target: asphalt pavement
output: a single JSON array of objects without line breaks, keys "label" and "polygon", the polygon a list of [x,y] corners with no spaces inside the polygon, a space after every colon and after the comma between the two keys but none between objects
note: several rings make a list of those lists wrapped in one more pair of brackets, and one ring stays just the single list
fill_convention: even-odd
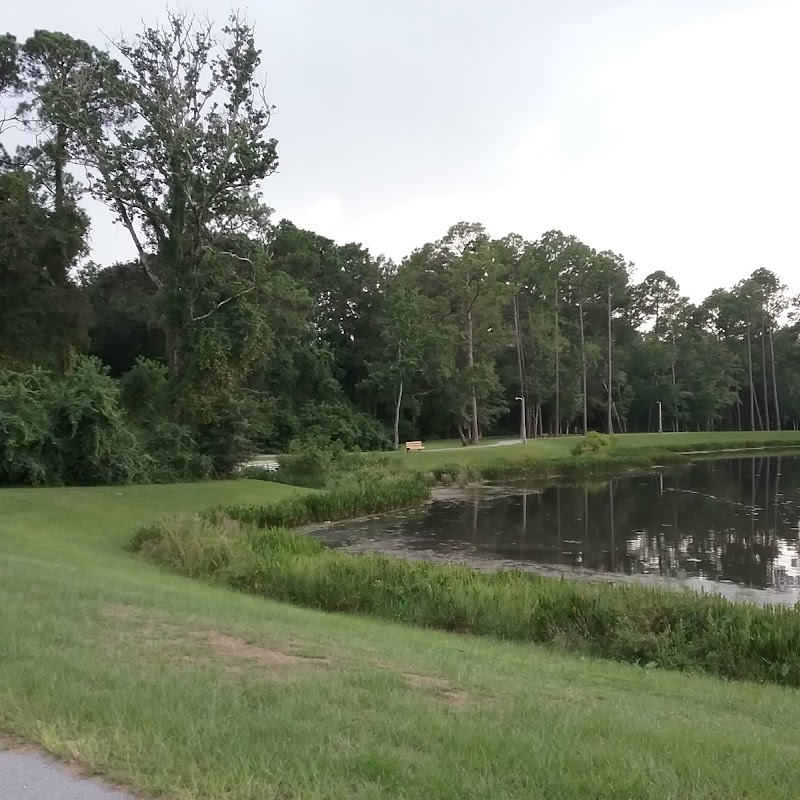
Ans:
[{"label": "asphalt pavement", "polygon": [[0,749],[0,800],[135,800],[134,795],[109,787],[97,779],[74,776],[67,768],[38,753]]}]

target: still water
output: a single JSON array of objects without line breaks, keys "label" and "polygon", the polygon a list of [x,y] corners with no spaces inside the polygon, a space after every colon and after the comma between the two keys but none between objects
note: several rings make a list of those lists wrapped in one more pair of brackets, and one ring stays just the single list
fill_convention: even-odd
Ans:
[{"label": "still water", "polygon": [[659,469],[607,479],[561,481],[557,483],[495,486],[450,493],[422,509],[330,526],[316,533],[331,545],[358,551],[378,551],[486,566],[490,563],[595,580],[631,581],[688,586],[755,602],[794,603],[800,600],[800,456],[764,455],[699,461],[679,468]]}]

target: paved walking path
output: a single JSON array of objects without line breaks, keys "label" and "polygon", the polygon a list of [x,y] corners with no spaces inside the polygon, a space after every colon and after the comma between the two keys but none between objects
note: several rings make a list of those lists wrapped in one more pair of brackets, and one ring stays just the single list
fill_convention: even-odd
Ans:
[{"label": "paved walking path", "polygon": [[133,795],[107,786],[97,779],[76,777],[64,767],[37,753],[0,749],[0,800],[135,800]]},{"label": "paved walking path", "polygon": [[[505,446],[521,444],[523,440],[519,439],[512,439],[502,440],[486,444],[480,444],[476,446],[469,446],[469,449],[476,449],[492,447]],[[457,447],[437,448],[429,448],[426,452],[436,452],[459,451],[467,449],[468,448],[462,445]]]}]

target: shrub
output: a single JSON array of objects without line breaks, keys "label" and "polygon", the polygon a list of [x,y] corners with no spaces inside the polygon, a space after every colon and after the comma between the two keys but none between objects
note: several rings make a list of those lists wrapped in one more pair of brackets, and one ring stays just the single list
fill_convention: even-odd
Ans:
[{"label": "shrub", "polygon": [[337,443],[346,450],[378,451],[392,449],[392,444],[388,430],[373,417],[361,411],[349,401],[343,398],[334,398],[326,402],[308,402],[296,409],[282,409],[275,414],[276,437],[270,446],[285,449],[291,441],[299,438],[306,439],[320,438]]},{"label": "shrub", "polygon": [[0,467],[0,483],[37,485],[56,481],[60,471],[52,433],[52,377],[42,369],[34,368],[26,372],[0,371]]},{"label": "shrub", "polygon": [[119,387],[98,360],[88,357],[77,358],[72,371],[64,377],[35,368],[23,372],[0,371],[0,429],[3,433],[0,449],[0,482],[30,484],[115,484],[143,480],[148,477],[148,461],[139,441],[126,420],[119,401]]},{"label": "shrub", "polygon": [[206,478],[210,475],[213,467],[211,459],[206,455],[202,455],[190,428],[173,420],[174,411],[168,371],[165,365],[153,360],[138,358],[131,370],[120,379],[121,397],[132,426],[148,459],[149,480],[156,482],[171,482]]},{"label": "shrub", "polygon": [[597,457],[606,455],[614,440],[612,436],[594,431],[589,431],[571,450],[572,455],[577,456],[588,455]]}]

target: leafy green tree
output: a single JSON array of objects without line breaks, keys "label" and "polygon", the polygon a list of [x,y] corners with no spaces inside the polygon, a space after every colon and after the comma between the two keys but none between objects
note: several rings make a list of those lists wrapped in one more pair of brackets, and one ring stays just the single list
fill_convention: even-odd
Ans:
[{"label": "leafy green tree", "polygon": [[490,240],[483,226],[472,223],[460,223],[451,227],[445,237],[414,252],[400,268],[410,272],[423,294],[436,301],[434,313],[436,322],[448,333],[453,358],[450,381],[443,397],[463,441],[478,444],[481,434],[479,411],[481,407],[487,427],[502,409],[501,390],[495,369],[493,351],[501,336],[501,300],[502,286],[498,281],[497,266]]},{"label": "leafy green tree", "polygon": [[139,357],[166,362],[166,345],[164,328],[158,305],[158,291],[136,262],[116,264],[100,270],[93,265],[83,270],[81,274],[82,290],[88,302],[90,311],[89,329],[90,351],[111,368],[112,374],[118,377],[129,371]]},{"label": "leafy green tree", "polygon": [[83,350],[87,343],[87,309],[78,287],[63,271],[64,258],[71,262],[83,251],[87,220],[81,213],[74,213],[70,227],[39,200],[35,175],[24,170],[17,169],[0,173],[0,366],[15,367],[36,364],[66,372],[70,367],[73,353]]},{"label": "leafy green tree", "polygon": [[387,282],[383,319],[373,360],[369,362],[369,379],[384,394],[392,397],[393,413],[393,442],[395,450],[399,447],[401,415],[404,398],[413,398],[424,389],[424,378],[426,370],[431,371],[436,361],[435,353],[441,340],[426,310],[424,298],[413,288],[402,284],[401,280],[395,277]]}]

